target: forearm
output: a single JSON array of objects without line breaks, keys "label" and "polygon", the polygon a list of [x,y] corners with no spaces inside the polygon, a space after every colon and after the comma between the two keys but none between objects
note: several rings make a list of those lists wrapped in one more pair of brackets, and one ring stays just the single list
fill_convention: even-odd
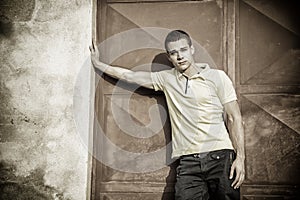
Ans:
[{"label": "forearm", "polygon": [[124,68],[113,66],[111,66],[100,61],[99,57],[100,58],[98,49],[95,45],[93,41],[92,43],[93,44],[89,47],[91,52],[91,58],[92,64],[95,69],[99,70],[108,75],[117,79],[120,79],[126,81],[130,83],[134,83],[150,89],[153,89],[153,85],[151,76],[151,72],[142,72],[144,71],[137,72]]},{"label": "forearm", "polygon": [[236,151],[237,155],[237,157],[242,159],[243,160],[245,159],[244,140],[244,129],[242,119],[242,117],[241,116],[231,117],[233,116],[229,117],[229,121],[228,125],[232,143]]},{"label": "forearm", "polygon": [[229,177],[231,180],[234,176],[234,172],[235,174],[235,178],[231,186],[235,188],[235,189],[240,187],[244,180],[245,174],[245,168],[244,163],[245,159],[244,140],[244,131],[242,118],[240,110],[237,101],[233,101],[224,105],[228,118],[227,123],[231,140],[234,148],[235,148],[237,154],[236,158],[232,164]]},{"label": "forearm", "polygon": [[97,60],[93,60],[92,62],[94,67],[95,68],[110,76],[118,79],[122,79],[124,78],[124,74],[128,72],[132,72],[130,70],[123,68],[114,66],[110,66],[110,65],[104,63]]}]

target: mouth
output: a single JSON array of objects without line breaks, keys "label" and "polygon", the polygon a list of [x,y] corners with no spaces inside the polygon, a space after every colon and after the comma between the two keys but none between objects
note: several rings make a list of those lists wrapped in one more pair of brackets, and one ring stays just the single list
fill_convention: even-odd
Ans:
[{"label": "mouth", "polygon": [[185,65],[189,62],[185,61],[181,61],[177,63],[180,65]]}]

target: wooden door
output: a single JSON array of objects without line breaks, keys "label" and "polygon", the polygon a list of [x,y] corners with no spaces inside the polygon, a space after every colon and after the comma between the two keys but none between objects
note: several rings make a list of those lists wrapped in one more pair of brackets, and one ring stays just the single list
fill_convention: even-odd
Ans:
[{"label": "wooden door", "polygon": [[[127,200],[142,199],[162,199],[169,200],[173,199],[176,163],[170,162],[170,149],[166,147],[170,140],[170,126],[167,118],[165,123],[164,118],[167,110],[163,94],[124,83],[103,75],[98,81],[95,106],[96,116],[95,124],[99,124],[104,133],[105,137],[95,127],[94,140],[94,152],[92,186],[92,199],[98,199]],[[226,20],[225,13],[226,2],[220,1],[158,1],[109,0],[105,1],[97,1],[97,32],[98,44],[103,44],[111,38],[115,39],[113,44],[104,45],[102,52],[105,61],[113,65],[117,65],[135,70],[143,68],[154,71],[162,69],[160,65],[152,64],[157,62],[168,65],[162,49],[166,32],[162,31],[161,34],[156,34],[145,27],[154,27],[160,29],[181,29],[187,31],[198,45],[198,55],[202,47],[207,50],[209,60],[203,60],[211,63],[213,67],[228,70],[222,66],[227,66],[226,35]],[[152,135],[149,126],[152,122],[162,128],[154,131],[158,133],[146,138],[141,137],[142,132]],[[156,115],[151,114],[153,105],[161,104],[164,109],[156,110]],[[160,152],[159,155],[150,158],[144,155],[153,152]],[[112,143],[119,148],[111,148],[105,143]],[[144,44],[144,48],[133,46],[140,42]],[[157,164],[158,168],[151,171],[152,164]],[[198,59],[202,61],[203,55],[199,55]],[[160,163],[165,163],[162,168]],[[116,56],[117,52],[122,55]],[[130,36],[137,34],[134,38]],[[158,48],[150,48],[154,46]]]},{"label": "wooden door", "polygon": [[238,54],[237,58],[238,62],[236,73],[237,85],[241,101],[243,117],[245,122],[246,160],[246,178],[245,183],[242,188],[243,199],[273,199],[299,199],[297,192],[300,181],[300,135],[300,114],[300,89],[300,54],[299,3],[296,1],[279,1],[241,0],[236,7],[238,15],[236,16],[237,22],[237,40],[238,44],[237,49]]}]

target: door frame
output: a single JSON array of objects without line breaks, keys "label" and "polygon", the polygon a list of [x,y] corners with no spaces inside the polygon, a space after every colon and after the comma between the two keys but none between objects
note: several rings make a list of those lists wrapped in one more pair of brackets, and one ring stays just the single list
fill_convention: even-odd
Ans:
[{"label": "door frame", "polygon": [[[236,35],[236,27],[238,16],[238,0],[222,0],[223,13],[222,38],[222,63],[225,71],[231,79],[233,83],[236,87],[237,91],[239,90],[237,82],[236,73],[237,75],[236,63],[238,63]],[[96,177],[96,158],[93,157],[94,148],[95,128],[96,130],[95,123],[96,117],[95,108],[96,108],[95,103],[96,103],[95,98],[97,84],[100,78],[93,70],[91,70],[90,79],[90,86],[91,90],[89,120],[89,142],[88,146],[89,152],[88,162],[87,185],[86,195],[87,199],[96,199],[96,189],[97,187],[95,179]],[[107,3],[131,3],[136,2],[140,3],[147,2],[179,2],[183,0],[164,0],[160,1],[156,0],[106,0],[106,3],[102,0],[91,0],[91,7],[92,23],[91,21],[92,38],[95,44],[96,44],[104,38],[105,38],[105,30],[101,29],[101,26],[105,21],[106,10],[104,4]]]}]

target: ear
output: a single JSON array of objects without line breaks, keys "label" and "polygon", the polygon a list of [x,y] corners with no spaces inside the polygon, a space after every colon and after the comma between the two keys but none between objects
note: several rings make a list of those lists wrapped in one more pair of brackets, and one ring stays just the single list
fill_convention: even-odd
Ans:
[{"label": "ear", "polygon": [[191,47],[192,56],[195,52],[195,49],[193,45],[191,45],[190,49]]}]

